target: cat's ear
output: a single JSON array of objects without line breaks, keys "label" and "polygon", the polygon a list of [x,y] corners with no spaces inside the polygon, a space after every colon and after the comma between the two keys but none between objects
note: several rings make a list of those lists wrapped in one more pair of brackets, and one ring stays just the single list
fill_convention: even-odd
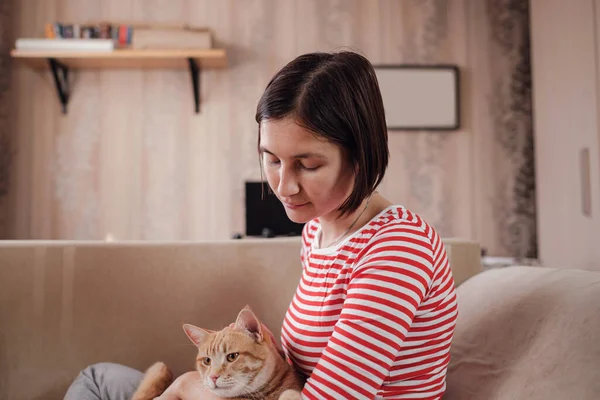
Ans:
[{"label": "cat's ear", "polygon": [[211,332],[207,330],[200,328],[190,324],[184,324],[183,327],[184,331],[190,340],[191,340],[198,348],[205,339]]},{"label": "cat's ear", "polygon": [[264,338],[260,321],[258,319],[247,305],[238,315],[235,324],[236,327],[246,331],[252,335],[258,342],[262,342]]},{"label": "cat's ear", "polygon": [[252,311],[252,310],[249,304],[247,304],[242,310],[242,311],[245,310]]}]

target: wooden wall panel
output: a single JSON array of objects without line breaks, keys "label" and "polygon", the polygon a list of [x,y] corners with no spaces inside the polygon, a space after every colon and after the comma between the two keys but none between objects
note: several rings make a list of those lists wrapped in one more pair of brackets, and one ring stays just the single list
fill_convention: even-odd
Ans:
[{"label": "wooden wall panel", "polygon": [[227,48],[230,66],[226,69],[201,73],[201,114],[193,115],[193,100],[188,73],[175,71],[107,71],[78,73],[68,116],[61,115],[49,74],[39,74],[17,66],[14,75],[15,144],[19,148],[10,200],[10,231],[13,238],[102,239],[109,235],[118,240],[222,239],[244,230],[244,180],[261,178],[256,153],[255,105],[272,74],[295,56],[305,52],[348,47],[364,53],[374,64],[397,63],[454,63],[462,69],[462,130],[455,132],[390,132],[391,164],[380,192],[422,214],[445,235],[483,239],[483,245],[500,255],[510,251],[498,245],[486,230],[491,212],[481,186],[492,171],[483,167],[494,149],[484,137],[489,136],[490,116],[475,112],[488,95],[486,39],[474,40],[472,36],[485,28],[485,6],[474,0],[263,0],[195,1],[173,0],[23,0],[14,11],[16,36],[41,35],[43,24],[50,21],[99,19],[186,23],[211,27],[216,33],[217,45]]}]

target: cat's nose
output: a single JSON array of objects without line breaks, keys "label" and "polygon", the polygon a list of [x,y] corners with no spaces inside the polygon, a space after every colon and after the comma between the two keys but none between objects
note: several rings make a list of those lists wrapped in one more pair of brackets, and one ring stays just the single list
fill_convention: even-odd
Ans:
[{"label": "cat's nose", "polygon": [[217,379],[218,381],[219,375],[213,375],[211,376],[210,377],[210,378],[213,382],[214,383],[216,384]]}]

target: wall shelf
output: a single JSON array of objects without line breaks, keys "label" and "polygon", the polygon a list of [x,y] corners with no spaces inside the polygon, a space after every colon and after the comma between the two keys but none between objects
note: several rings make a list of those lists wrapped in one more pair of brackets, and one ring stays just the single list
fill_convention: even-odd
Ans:
[{"label": "wall shelf", "polygon": [[199,113],[200,74],[202,69],[224,68],[228,65],[225,49],[187,50],[145,50],[121,49],[108,52],[83,52],[12,50],[10,56],[32,69],[41,70],[50,70],[53,75],[58,96],[62,106],[63,114],[67,111],[70,90],[68,80],[68,74],[71,69],[188,69],[190,73],[195,103],[195,112]]}]

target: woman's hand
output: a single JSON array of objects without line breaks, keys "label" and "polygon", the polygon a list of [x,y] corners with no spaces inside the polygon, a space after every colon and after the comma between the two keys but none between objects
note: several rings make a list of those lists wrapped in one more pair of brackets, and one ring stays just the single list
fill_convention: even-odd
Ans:
[{"label": "woman's hand", "polygon": [[301,393],[295,390],[290,389],[285,391],[279,396],[278,400],[301,400]]},{"label": "woman's hand", "polygon": [[225,400],[215,395],[203,384],[200,375],[196,370],[192,372],[188,372],[178,377],[161,396],[154,399],[156,400]]}]

